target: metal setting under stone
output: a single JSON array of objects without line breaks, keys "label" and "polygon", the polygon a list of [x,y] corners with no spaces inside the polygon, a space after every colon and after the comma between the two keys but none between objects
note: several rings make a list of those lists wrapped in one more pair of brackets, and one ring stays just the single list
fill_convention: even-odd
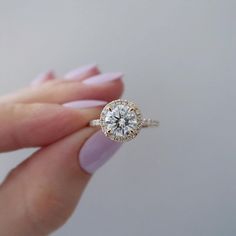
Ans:
[{"label": "metal setting under stone", "polygon": [[141,127],[142,120],[141,115],[141,113],[134,103],[132,103],[125,100],[117,100],[110,103],[103,109],[103,110],[101,114],[101,123],[102,129],[105,134],[106,135],[113,140],[117,141],[121,141],[121,142],[130,140],[134,138],[138,133]]}]

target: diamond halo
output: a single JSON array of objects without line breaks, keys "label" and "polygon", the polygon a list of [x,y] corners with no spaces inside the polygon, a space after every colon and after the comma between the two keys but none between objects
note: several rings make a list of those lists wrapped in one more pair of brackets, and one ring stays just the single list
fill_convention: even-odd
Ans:
[{"label": "diamond halo", "polygon": [[142,127],[142,115],[140,110],[137,105],[130,101],[124,100],[119,99],[111,102],[104,107],[101,113],[100,118],[100,124],[103,132],[106,136],[115,141],[124,142],[128,141],[136,137]]},{"label": "diamond halo", "polygon": [[125,100],[120,99],[111,102],[104,107],[102,111],[99,119],[92,120],[88,123],[91,127],[95,127],[99,126],[102,130],[105,135],[112,140],[120,142],[125,142],[130,140],[136,137],[142,128],[154,127],[158,127],[160,123],[156,120],[151,119],[143,118],[140,110],[135,103]]}]

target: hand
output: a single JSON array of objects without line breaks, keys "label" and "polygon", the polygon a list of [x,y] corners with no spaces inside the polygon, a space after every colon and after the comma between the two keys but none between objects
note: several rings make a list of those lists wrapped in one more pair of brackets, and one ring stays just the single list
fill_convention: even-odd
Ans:
[{"label": "hand", "polygon": [[118,73],[101,75],[97,66],[87,66],[66,74],[65,79],[56,78],[52,72],[42,75],[29,87],[21,91],[0,98],[0,152],[9,151],[29,147],[39,147],[40,149],[11,171],[0,187],[0,236],[42,236],[47,235],[65,223],[75,208],[92,173],[99,167],[119,148],[118,144],[105,138],[101,132],[87,126],[89,121],[98,117],[102,108],[107,102],[119,98],[123,90],[123,85],[121,79],[122,75]]}]

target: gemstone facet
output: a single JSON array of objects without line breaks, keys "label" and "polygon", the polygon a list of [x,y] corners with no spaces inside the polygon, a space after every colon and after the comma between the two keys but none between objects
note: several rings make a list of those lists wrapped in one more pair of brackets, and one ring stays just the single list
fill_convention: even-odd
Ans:
[{"label": "gemstone facet", "polygon": [[122,142],[130,140],[134,138],[139,132],[142,125],[142,118],[140,110],[137,107],[134,103],[126,101],[127,100],[116,100],[106,105],[103,110],[100,117],[102,130],[103,130],[104,134],[113,140]]}]

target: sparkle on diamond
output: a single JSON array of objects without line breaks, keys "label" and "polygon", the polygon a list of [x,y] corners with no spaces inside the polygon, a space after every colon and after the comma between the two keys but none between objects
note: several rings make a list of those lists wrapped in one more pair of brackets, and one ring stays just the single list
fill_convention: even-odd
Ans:
[{"label": "sparkle on diamond", "polygon": [[105,122],[107,131],[111,131],[115,136],[122,137],[126,136],[133,132],[137,129],[137,116],[135,112],[128,106],[127,105],[119,104],[120,105],[116,105],[110,110],[108,110],[105,116]]}]

